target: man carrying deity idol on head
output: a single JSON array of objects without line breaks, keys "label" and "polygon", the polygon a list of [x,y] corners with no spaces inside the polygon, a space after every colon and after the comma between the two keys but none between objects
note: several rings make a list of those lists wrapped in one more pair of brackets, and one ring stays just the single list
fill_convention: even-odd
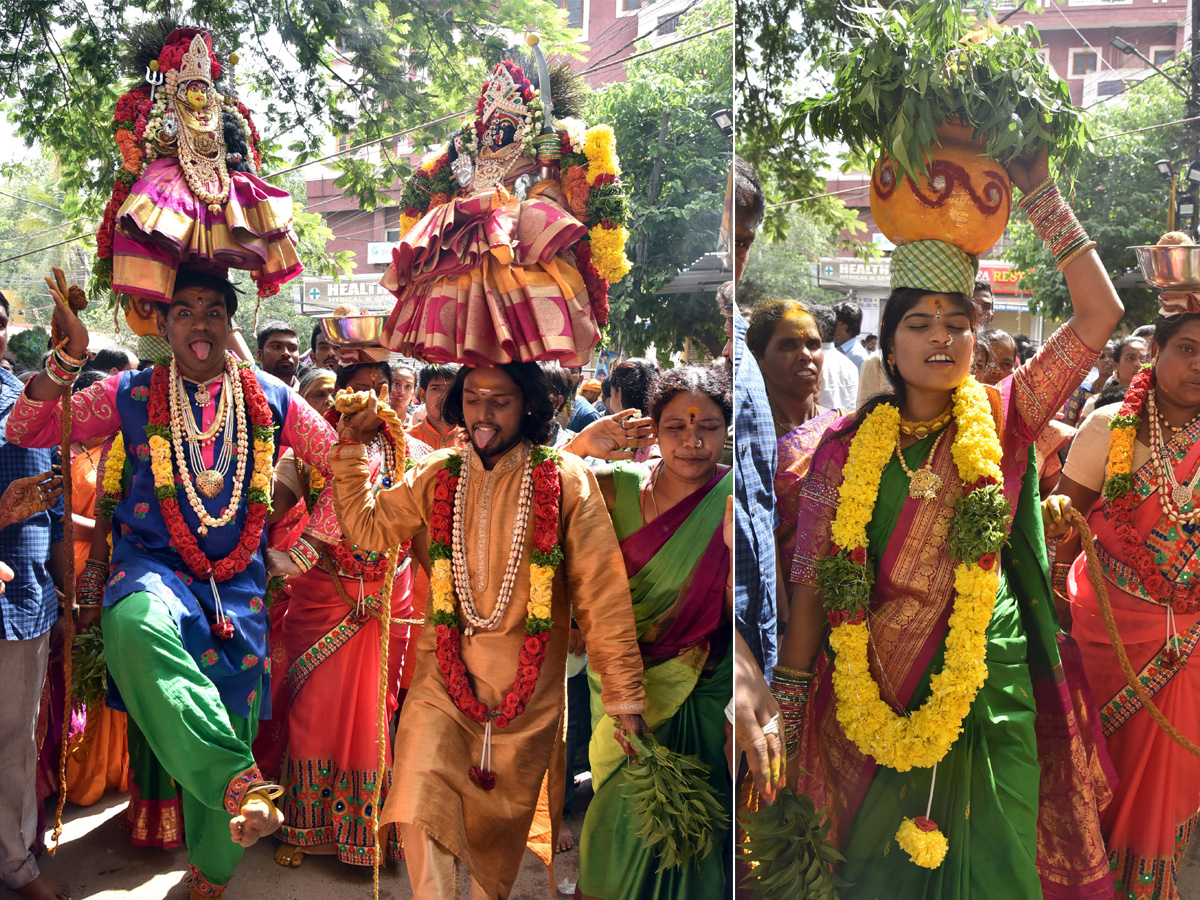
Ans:
[{"label": "man carrying deity idol on head", "polygon": [[[162,767],[181,788],[192,900],[221,895],[246,848],[279,827],[283,817],[274,804],[280,788],[265,781],[249,749],[260,719],[270,716],[270,677],[264,555],[270,484],[280,448],[291,447],[297,458],[324,472],[335,433],[329,423],[280,381],[229,354],[237,296],[231,283],[212,273],[180,269],[169,302],[155,303],[156,322],[171,351],[169,362],[115,375],[71,396],[71,440],[120,437],[129,486],[113,509],[111,561],[88,560],[87,568],[100,570],[95,593],[80,595],[80,629],[100,619],[103,630],[111,708],[126,710]],[[56,326],[67,337],[19,398],[7,425],[7,441],[23,447],[55,447],[62,433],[62,387],[72,381],[87,357],[88,329],[67,306],[68,285],[59,270],[52,285]],[[336,522],[327,496],[312,512],[336,533]]]},{"label": "man carrying deity idol on head", "polygon": [[[126,64],[146,82],[120,97],[113,117],[122,161],[97,236],[98,258],[94,269],[99,289],[110,289],[121,297],[136,334],[156,333],[152,303],[169,301],[180,265],[223,273],[227,268],[250,270],[262,297],[270,295],[302,271],[292,227],[292,200],[287,192],[267,184],[256,174],[260,168],[259,138],[249,110],[236,98],[232,77],[219,82],[224,68],[208,32],[164,19],[141,28],[126,56]],[[226,62],[231,72],[237,54],[230,54]]]},{"label": "man carrying deity idol on head", "polygon": [[627,203],[610,125],[590,126],[574,116],[580,97],[580,80],[564,67],[547,68],[535,35],[529,36],[536,57],[536,82],[519,66],[506,60],[496,66],[479,96],[476,117],[455,134],[446,148],[426,158],[403,188],[400,243],[381,282],[398,300],[384,330],[384,343],[392,349],[434,363],[459,362],[470,365],[502,364],[513,361],[555,360],[565,367],[586,365],[608,317],[608,288],[627,274],[630,264],[625,256]]}]

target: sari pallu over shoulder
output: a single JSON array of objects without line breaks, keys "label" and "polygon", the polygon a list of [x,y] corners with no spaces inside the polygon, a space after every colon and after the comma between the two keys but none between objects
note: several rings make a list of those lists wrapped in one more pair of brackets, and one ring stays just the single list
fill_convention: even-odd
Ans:
[{"label": "sari pallu over shoulder", "polygon": [[[646,723],[652,729],[673,716],[695,687],[709,661],[713,637],[724,621],[724,588],[729,572],[729,551],[725,546],[721,527],[727,498],[732,492],[732,469],[720,470],[710,482],[648,524],[640,527],[640,485],[650,472],[645,465],[630,463],[617,466],[614,471],[617,498],[613,515],[630,584],[636,627],[645,665]],[[593,702],[593,735],[590,747],[593,781],[598,787],[624,763],[625,757]],[[598,679],[589,667],[593,699],[598,696]]]},{"label": "sari pallu over shoulder", "polygon": [[[1037,747],[1035,764],[1020,766],[1019,785],[1002,788],[1003,778],[985,781],[989,793],[940,824],[948,837],[962,877],[932,873],[917,887],[913,864],[890,845],[899,817],[882,838],[869,865],[895,869],[896,884],[907,883],[921,896],[950,898],[986,890],[989,851],[979,829],[990,819],[984,801],[1018,793],[1034,800],[1020,804],[1025,816],[1037,815],[1036,829],[1013,832],[1026,866],[1034,865],[1044,896],[1111,897],[1111,880],[1099,838],[1097,805],[1107,799],[1106,790],[1094,784],[1092,730],[1080,726],[1060,656],[1048,582],[1030,447],[1040,429],[1082,377],[1082,369],[1095,356],[1066,328],[1049,341],[1034,361],[988,392],[1003,450],[1004,493],[1015,515],[1010,545],[1001,556],[1004,578],[988,640],[989,677],[948,757],[951,771],[939,770],[938,785],[956,773],[973,786],[982,771],[997,775],[1015,766],[998,747],[989,751],[988,740],[1016,728],[1002,704],[1008,702],[1037,716],[1021,713],[1022,740]],[[947,487],[934,504],[911,500],[903,490],[888,511],[883,484],[870,535],[879,570],[870,618],[876,651],[871,669],[885,699],[912,709],[925,699],[930,675],[939,670],[953,592],[953,564],[945,545],[960,486],[951,451],[954,424],[931,463]],[[923,785],[907,786],[898,772],[879,769],[847,739],[835,717],[829,654],[818,656],[814,689],[802,733],[800,763],[810,774],[801,778],[800,788],[828,807],[837,841],[845,850],[873,815],[890,810],[868,808],[885,796],[902,798],[929,789],[929,770],[918,773]],[[793,580],[816,585],[816,563],[828,553],[842,472],[854,431],[852,421],[842,420],[819,447],[801,493]],[[891,793],[872,790],[877,775],[896,788]],[[1003,808],[990,820],[1004,829]],[[925,793],[915,814],[923,815]]]},{"label": "sari pallu over shoulder", "polygon": [[[1103,824],[1120,891],[1131,891],[1135,883],[1161,892],[1164,898],[1174,896],[1175,869],[1200,805],[1200,761],[1174,742],[1147,714],[1116,664],[1115,653],[1100,615],[1097,598],[1082,553],[1075,561],[1067,579],[1073,617],[1072,635],[1078,640],[1086,675],[1101,705],[1100,718],[1120,781]],[[1188,523],[1174,525],[1162,514],[1152,458],[1134,474],[1135,505],[1129,513],[1117,513],[1108,502],[1097,503],[1089,517],[1119,633],[1131,664],[1146,691],[1171,723],[1194,743],[1200,743],[1200,672],[1188,661],[1200,640],[1200,613],[1173,612],[1175,631],[1179,638],[1180,665],[1169,665],[1166,654],[1169,624],[1167,608],[1146,591],[1144,580],[1130,559],[1118,531],[1118,516],[1129,516],[1140,546],[1146,547],[1176,598],[1188,595],[1199,573],[1200,528]],[[1175,476],[1180,483],[1192,483],[1200,467],[1200,423],[1193,423],[1173,441]]]}]

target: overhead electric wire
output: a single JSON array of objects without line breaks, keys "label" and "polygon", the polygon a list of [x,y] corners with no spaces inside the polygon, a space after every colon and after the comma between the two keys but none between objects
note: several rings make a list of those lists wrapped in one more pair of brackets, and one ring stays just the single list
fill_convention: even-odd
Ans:
[{"label": "overhead electric wire", "polygon": [[[362,149],[392,140],[470,114],[469,110],[450,114],[422,124],[396,132],[392,134],[353,145],[337,152],[262,176],[265,179],[272,179],[304,168],[348,155]],[[734,26],[731,21],[623,58],[612,62],[591,66],[581,71],[581,75],[623,64],[628,61],[662,51],[686,42]],[[87,233],[0,260],[0,265],[79,240],[87,236]],[[642,38],[637,38],[610,55],[615,55]],[[336,200],[341,197],[324,199],[313,207]],[[46,206],[20,197],[5,194],[15,199]],[[682,15],[699,0],[694,1],[677,15]],[[46,207],[55,211],[62,211],[52,207]],[[374,212],[359,210],[364,213]]]},{"label": "overhead electric wire", "polygon": [[0,194],[9,198],[27,203],[57,212],[62,212],[62,209],[24,197],[23,197],[0,190]]}]

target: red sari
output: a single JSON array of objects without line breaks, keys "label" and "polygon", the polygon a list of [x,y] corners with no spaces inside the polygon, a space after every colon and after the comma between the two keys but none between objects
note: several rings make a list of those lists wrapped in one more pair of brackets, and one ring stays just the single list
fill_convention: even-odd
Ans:
[{"label": "red sari", "polygon": [[[1098,603],[1082,553],[1075,561],[1067,581],[1073,616],[1072,635],[1080,645],[1086,674],[1101,707],[1100,717],[1119,782],[1102,824],[1120,897],[1175,900],[1177,871],[1200,811],[1200,760],[1178,745],[1148,714],[1125,681],[1101,618]],[[1129,660],[1154,702],[1175,727],[1193,743],[1200,743],[1200,669],[1186,664],[1200,639],[1200,613],[1174,613],[1175,631],[1181,640],[1182,661],[1173,667],[1164,659],[1169,626],[1166,608],[1146,594],[1118,535],[1108,503],[1098,503],[1088,519],[1099,547],[1108,594]],[[1175,529],[1162,513],[1151,459],[1133,475],[1139,499],[1131,520],[1145,546],[1158,557],[1162,574],[1182,593],[1200,575],[1200,530]],[[1200,468],[1200,423],[1194,423],[1175,439],[1175,447],[1188,449],[1174,469],[1179,483],[1190,483]]]}]

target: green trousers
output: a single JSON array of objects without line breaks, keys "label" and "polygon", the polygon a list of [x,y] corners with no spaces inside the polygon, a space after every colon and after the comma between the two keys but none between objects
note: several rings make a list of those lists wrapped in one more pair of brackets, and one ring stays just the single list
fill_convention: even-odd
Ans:
[{"label": "green trousers", "polygon": [[231,878],[244,850],[232,840],[229,825],[231,816],[225,807],[226,793],[232,781],[256,767],[250,748],[257,726],[258,705],[256,700],[248,720],[232,713],[223,704],[215,684],[203,674],[182,643],[178,628],[164,600],[144,591],[128,595],[102,612],[106,662],[130,714],[145,736],[153,752],[182,789],[185,837],[195,890],[215,896]]}]

